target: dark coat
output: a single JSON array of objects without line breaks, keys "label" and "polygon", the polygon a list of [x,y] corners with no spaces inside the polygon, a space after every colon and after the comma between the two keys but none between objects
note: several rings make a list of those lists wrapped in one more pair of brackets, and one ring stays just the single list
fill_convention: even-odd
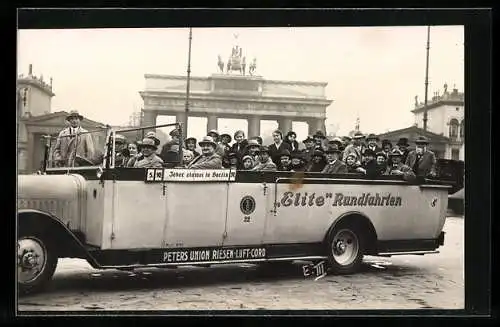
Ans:
[{"label": "dark coat", "polygon": [[161,157],[163,161],[167,161],[169,154],[166,154],[170,152],[173,145],[179,145],[179,141],[175,140],[170,140],[164,144],[160,153],[160,157]]},{"label": "dark coat", "polygon": [[425,151],[421,156],[420,160],[416,166],[415,166],[417,159],[417,154],[415,150],[409,152],[407,159],[406,157],[405,165],[413,169],[413,170],[417,176],[427,176],[430,174],[436,174],[436,159],[435,154],[431,151]]},{"label": "dark coat", "polygon": [[279,166],[280,162],[280,155],[282,151],[287,150],[291,153],[291,148],[289,143],[283,142],[282,142],[278,149],[275,143],[272,144],[268,146],[269,152],[269,154],[274,163],[278,166]]},{"label": "dark coat", "polygon": [[239,145],[239,149],[238,147],[238,143],[233,143],[231,147],[231,151],[230,152],[236,153],[237,156],[238,158],[240,162],[245,153],[245,149],[248,143],[248,142],[245,138]]},{"label": "dark coat", "polygon": [[288,140],[283,141],[287,143],[290,145],[290,150],[288,150],[292,153],[293,152],[298,152],[299,150],[299,143],[295,140],[292,142],[291,142]]},{"label": "dark coat", "polygon": [[338,159],[333,164],[327,163],[324,168],[322,172],[322,173],[331,174],[343,174],[348,172],[347,167],[347,165],[342,161]]},{"label": "dark coat", "polygon": [[306,169],[309,172],[322,172],[326,164],[326,162],[327,161],[323,160],[318,163],[315,163],[311,161],[308,165]]}]

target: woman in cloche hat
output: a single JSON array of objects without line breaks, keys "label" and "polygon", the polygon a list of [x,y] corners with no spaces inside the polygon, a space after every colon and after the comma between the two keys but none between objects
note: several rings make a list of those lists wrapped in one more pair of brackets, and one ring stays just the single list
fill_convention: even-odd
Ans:
[{"label": "woman in cloche hat", "polygon": [[152,138],[147,138],[147,137],[142,140],[141,145],[142,160],[137,160],[134,165],[134,168],[163,168],[163,160],[156,154],[157,146],[155,142]]}]

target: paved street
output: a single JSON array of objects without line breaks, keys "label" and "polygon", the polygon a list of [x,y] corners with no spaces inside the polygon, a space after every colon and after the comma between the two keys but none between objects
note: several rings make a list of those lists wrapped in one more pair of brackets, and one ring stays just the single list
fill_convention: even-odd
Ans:
[{"label": "paved street", "polygon": [[464,241],[464,218],[449,217],[445,225],[445,245],[439,249],[441,253],[422,256],[398,256],[390,258],[366,257],[363,271],[355,275],[345,276],[329,275],[316,281],[312,278],[303,278],[300,262],[283,271],[269,273],[252,265],[221,265],[210,268],[190,267],[176,269],[141,269],[132,273],[114,270],[101,271],[93,270],[84,260],[70,259],[60,260],[54,279],[45,293],[20,297],[19,310],[160,310],[251,309],[407,309],[426,308],[459,309],[464,307]]}]

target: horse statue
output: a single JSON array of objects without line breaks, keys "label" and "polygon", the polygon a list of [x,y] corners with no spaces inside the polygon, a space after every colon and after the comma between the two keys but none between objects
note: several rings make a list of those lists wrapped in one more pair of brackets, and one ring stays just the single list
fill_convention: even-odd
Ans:
[{"label": "horse statue", "polygon": [[255,57],[249,67],[249,74],[253,76],[254,71],[255,73],[256,67],[256,59]]},{"label": "horse statue", "polygon": [[220,55],[218,55],[218,66],[220,73],[223,73],[224,67],[224,61],[223,63],[222,59]]},{"label": "horse statue", "polygon": [[242,73],[242,60],[241,56],[238,55],[234,55],[229,58],[228,63],[227,69],[227,73],[231,73],[233,71],[237,71],[241,73]]}]

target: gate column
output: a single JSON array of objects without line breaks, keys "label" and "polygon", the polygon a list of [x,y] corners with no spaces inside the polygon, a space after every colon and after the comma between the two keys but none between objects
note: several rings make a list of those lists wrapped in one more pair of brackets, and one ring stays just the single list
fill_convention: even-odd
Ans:
[{"label": "gate column", "polygon": [[251,116],[248,120],[247,118],[248,126],[248,133],[247,138],[249,138],[255,136],[260,136],[260,117],[258,116]]},{"label": "gate column", "polygon": [[157,112],[153,111],[147,111],[143,110],[142,112],[143,114],[141,124],[141,126],[152,126],[156,125],[157,115],[158,115]]},{"label": "gate column", "polygon": [[217,116],[213,115],[209,115],[207,118],[207,133],[211,130],[218,130],[218,120]]},{"label": "gate column", "polygon": [[284,118],[279,119],[278,123],[279,127],[278,127],[283,133],[283,137],[290,131],[292,130],[292,119],[287,117],[282,117]]},{"label": "gate column", "polygon": [[325,120],[324,118],[320,118],[318,119],[312,119],[308,120],[308,127],[309,135],[314,135],[317,131],[321,131],[326,134]]}]

